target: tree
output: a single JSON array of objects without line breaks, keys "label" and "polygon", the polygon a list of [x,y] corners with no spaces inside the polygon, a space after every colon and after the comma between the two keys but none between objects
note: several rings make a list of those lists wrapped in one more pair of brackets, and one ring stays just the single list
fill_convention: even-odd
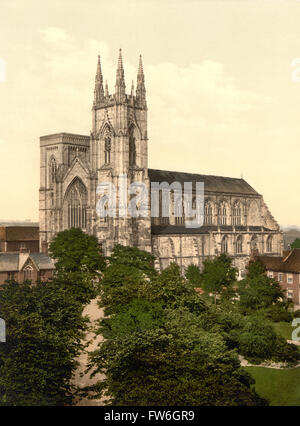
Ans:
[{"label": "tree", "polygon": [[55,265],[56,271],[73,272],[80,270],[92,273],[96,273],[103,270],[105,267],[105,261],[101,254],[101,250],[97,238],[86,234],[80,228],[71,228],[71,229],[60,232],[55,236],[50,245],[49,249],[49,253],[54,260],[55,258]]},{"label": "tree", "polygon": [[155,259],[153,255],[145,251],[143,251],[135,247],[131,247],[119,245],[116,245],[113,250],[109,260],[110,265],[125,265],[132,268],[137,269],[143,272],[146,276],[151,277],[155,276],[157,274],[154,268],[154,261]]},{"label": "tree", "polygon": [[87,320],[82,317],[82,307],[71,293],[53,283],[40,283],[32,287],[28,283],[20,284],[12,282],[2,286],[0,293],[0,317],[5,318],[6,324],[6,344],[0,344],[0,405],[59,405],[72,404],[74,389],[70,382],[72,376],[77,366],[75,359],[83,348],[81,341],[86,330]]},{"label": "tree", "polygon": [[238,339],[239,351],[241,354],[251,358],[266,359],[271,359],[273,351],[274,346],[276,342],[276,334],[273,329],[271,325],[262,318],[254,316],[248,316],[243,319],[242,327],[238,335]]},{"label": "tree", "polygon": [[250,262],[246,278],[240,281],[239,280],[238,293],[240,297],[239,305],[242,311],[248,311],[268,308],[273,304],[284,298],[284,295],[279,283],[275,280],[266,276],[264,267],[260,261]]},{"label": "tree", "polygon": [[[98,373],[105,375],[104,379],[87,389],[93,392],[95,397],[108,396],[108,403],[117,405],[267,405],[266,401],[260,398],[251,387],[253,382],[249,375],[241,368],[236,352],[229,349],[223,335],[227,335],[218,322],[217,307],[206,303],[195,291],[192,283],[181,275],[178,265],[172,264],[161,272],[156,273],[143,253],[139,253],[136,260],[131,249],[119,248],[113,254],[101,284],[102,294],[102,302],[108,315],[100,323],[99,331],[104,337],[99,346],[90,356],[89,368],[93,370],[92,376]],[[128,251],[130,256],[123,256]]]},{"label": "tree", "polygon": [[82,316],[84,305],[89,302],[91,298],[96,296],[101,273],[105,267],[105,260],[101,254],[97,239],[85,234],[79,229],[71,229],[57,234],[50,246],[50,252],[55,260],[55,271],[53,280],[33,286],[28,282],[21,284],[11,282],[3,286],[0,292],[0,317],[5,319],[7,332],[7,342],[0,345],[0,405],[59,405],[72,404],[74,397],[75,387],[71,385],[71,378],[77,367],[76,359],[84,347],[82,340],[87,329],[88,319]]},{"label": "tree", "polygon": [[[241,368],[236,354],[228,350],[221,334],[204,331],[196,314],[190,313],[187,308],[166,309],[160,320],[154,315],[155,309],[151,309],[152,315],[148,316],[145,323],[143,309],[135,310],[135,324],[130,316],[125,313],[114,314],[107,322],[111,322],[110,334],[106,334],[107,339],[100,344],[100,348],[92,354],[90,367],[95,368],[94,373],[105,373],[105,378],[90,388],[97,397],[105,395],[109,398],[109,404],[116,405],[162,405],[166,406],[183,405],[267,405],[266,401],[259,397],[251,387],[253,381],[247,373]],[[115,326],[122,324],[121,328]]]},{"label": "tree", "polygon": [[66,288],[78,298],[82,303],[87,303],[96,296],[99,290],[98,286],[102,273],[105,268],[106,264],[105,260],[101,253],[97,238],[86,234],[81,229],[73,228],[58,233],[54,238],[50,245],[49,252],[55,262],[55,272],[53,280],[60,286]]},{"label": "tree", "polygon": [[296,238],[291,244],[291,248],[293,249],[296,248],[300,248],[300,238]]},{"label": "tree", "polygon": [[100,290],[101,299],[100,306],[104,308],[105,315],[108,315],[117,312],[134,299],[142,297],[142,293],[146,283],[158,275],[154,267],[154,257],[147,252],[142,251],[136,248],[127,247],[116,245],[109,259],[109,266],[105,269],[101,283]]},{"label": "tree", "polygon": [[190,264],[187,268],[185,274],[186,279],[192,284],[195,288],[200,287],[201,283],[201,273],[199,267],[193,264]]},{"label": "tree", "polygon": [[213,293],[215,297],[215,303],[218,295],[224,295],[229,297],[233,297],[232,287],[236,280],[237,273],[237,269],[232,266],[232,261],[230,257],[224,253],[212,259],[208,259],[203,262],[204,266],[203,271],[201,275],[201,286],[205,291],[207,293]]}]

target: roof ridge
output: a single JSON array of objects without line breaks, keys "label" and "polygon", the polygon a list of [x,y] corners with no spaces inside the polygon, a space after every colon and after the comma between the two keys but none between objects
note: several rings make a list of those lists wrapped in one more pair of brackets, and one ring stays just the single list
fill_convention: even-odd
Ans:
[{"label": "roof ridge", "polygon": [[243,181],[249,185],[247,181],[246,181],[242,178],[230,177],[218,175],[213,175],[200,173],[192,172],[181,171],[171,170],[158,169],[148,168],[148,170],[158,171],[170,173],[180,173],[196,175],[212,177],[223,178],[236,180]]}]

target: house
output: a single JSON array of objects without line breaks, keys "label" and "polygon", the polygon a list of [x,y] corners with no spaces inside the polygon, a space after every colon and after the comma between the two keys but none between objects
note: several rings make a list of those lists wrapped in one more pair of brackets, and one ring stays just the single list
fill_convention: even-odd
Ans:
[{"label": "house", "polygon": [[24,281],[29,280],[34,284],[38,281],[46,281],[53,276],[54,262],[47,254],[38,252],[32,253],[22,247],[19,252],[8,252],[0,253],[0,285],[2,285],[8,280],[14,280],[22,284]]},{"label": "house", "polygon": [[283,250],[283,256],[276,256],[260,255],[257,253],[253,253],[252,259],[261,261],[266,268],[266,272],[269,277],[277,280],[285,292],[288,299],[292,300],[297,309],[300,305],[300,248],[295,248],[290,250]]}]

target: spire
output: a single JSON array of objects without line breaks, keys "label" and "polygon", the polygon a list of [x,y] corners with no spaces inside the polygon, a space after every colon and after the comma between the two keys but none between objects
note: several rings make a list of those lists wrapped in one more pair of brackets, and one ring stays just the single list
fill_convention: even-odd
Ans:
[{"label": "spire", "polygon": [[142,55],[139,56],[139,60],[138,77],[138,81],[144,82],[144,75],[143,68],[142,59]]},{"label": "spire", "polygon": [[97,70],[95,80],[94,99],[94,106],[98,105],[102,102],[104,101],[103,79],[101,67],[100,56],[101,55],[98,55]]},{"label": "spire", "polygon": [[132,98],[134,95],[134,83],[132,80],[131,93]]},{"label": "spire", "polygon": [[146,106],[146,96],[145,83],[143,67],[142,60],[142,56],[140,55],[139,61],[139,65],[137,77],[137,84],[136,95],[138,103],[142,106]]},{"label": "spire", "polygon": [[116,81],[115,90],[116,100],[120,102],[124,101],[126,96],[125,93],[125,84],[124,73],[122,57],[122,52],[120,48],[119,52],[118,65],[116,77]]}]

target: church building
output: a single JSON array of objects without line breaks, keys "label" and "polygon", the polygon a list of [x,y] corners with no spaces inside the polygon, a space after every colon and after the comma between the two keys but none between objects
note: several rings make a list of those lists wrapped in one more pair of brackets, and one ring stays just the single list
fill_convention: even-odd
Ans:
[{"label": "church building", "polygon": [[[182,270],[191,263],[201,266],[204,259],[215,256],[223,252],[227,253],[232,257],[242,277],[252,249],[258,250],[260,254],[282,255],[283,239],[279,226],[271,214],[261,194],[257,193],[244,179],[152,169],[148,167],[147,104],[144,75],[141,56],[139,62],[136,91],[132,85],[130,94],[126,94],[123,64],[120,50],[117,69],[114,95],[109,93],[107,83],[104,88],[100,59],[98,56],[92,112],[92,129],[89,136],[69,133],[58,133],[40,137],[40,248],[50,242],[57,232],[73,227],[78,227],[89,234],[97,236],[105,255],[109,255],[116,244],[134,246],[153,253],[156,258],[156,268],[164,268],[172,262],[178,263]],[[118,214],[118,208],[114,216],[99,217],[97,210],[100,195],[97,189],[102,182],[108,182],[115,185],[117,204],[119,200],[118,179],[120,175],[126,176],[128,186],[133,182],[141,182],[150,192],[151,182],[181,183],[183,188],[185,182],[204,182],[204,218],[202,226],[191,228],[186,226],[186,219],[183,206],[183,215],[179,218],[175,213],[174,194],[171,190],[171,201],[170,216],[164,217],[161,207],[159,217],[151,217],[150,196],[148,214],[140,217],[125,216]]]}]

